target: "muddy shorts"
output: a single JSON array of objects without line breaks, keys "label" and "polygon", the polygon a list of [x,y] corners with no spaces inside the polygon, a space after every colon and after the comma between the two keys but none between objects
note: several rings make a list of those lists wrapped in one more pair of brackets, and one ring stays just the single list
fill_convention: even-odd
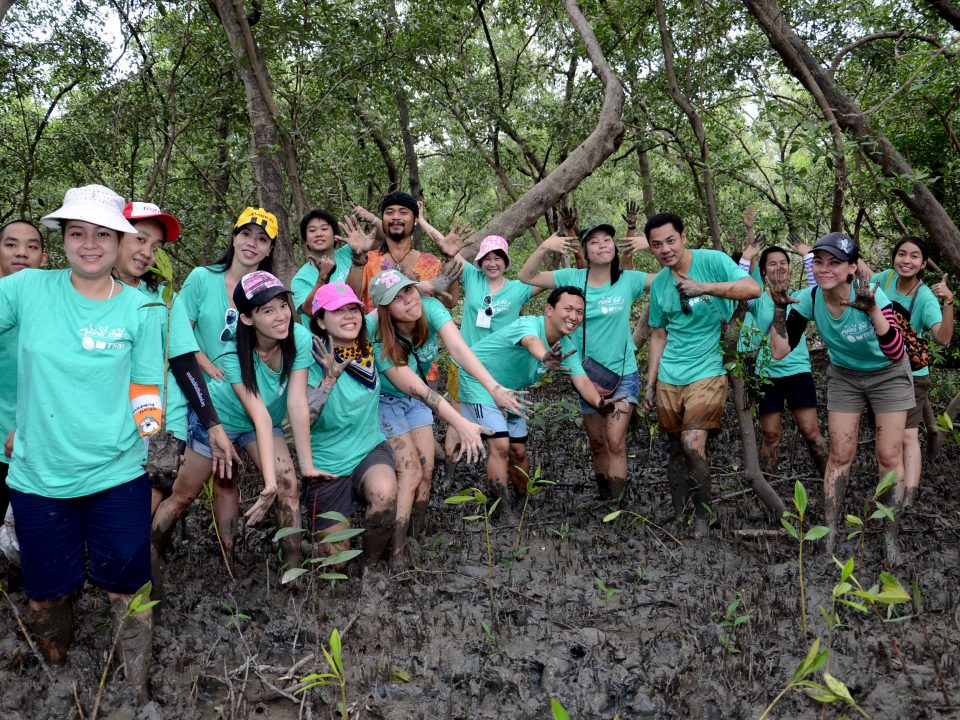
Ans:
[{"label": "muddy shorts", "polygon": [[60,598],[82,587],[86,578],[88,560],[90,581],[110,593],[133,594],[151,578],[151,490],[148,478],[145,474],[135,479],[91,495],[74,498],[50,498],[11,489],[11,502],[16,520],[25,592],[30,599],[40,601]]},{"label": "muddy shorts", "polygon": [[657,383],[656,396],[658,420],[661,432],[674,433],[690,430],[709,430],[719,428],[727,395],[727,375],[701,379],[683,387],[662,382]]},{"label": "muddy shorts", "polygon": [[528,437],[528,430],[526,420],[522,417],[504,412],[496,406],[470,403],[461,403],[460,412],[464,418],[493,432],[488,438],[509,438],[509,443],[525,444]]},{"label": "muddy shorts", "polygon": [[816,408],[818,404],[816,386],[812,372],[805,372],[778,378],[766,378],[759,390],[759,396],[757,404],[759,415],[775,413],[782,413],[785,405],[792,410],[807,408]]},{"label": "muddy shorts", "polygon": [[455,403],[459,402],[459,367],[451,360],[448,364],[447,375],[446,392],[450,401]]},{"label": "muddy shorts", "polygon": [[[209,446],[209,434],[199,421],[198,417],[191,408],[188,415],[188,436],[187,447],[206,458],[212,458],[212,452]],[[227,437],[239,450],[256,441],[256,431],[240,432],[228,432]],[[282,427],[273,427],[273,437],[283,437],[284,433]]]},{"label": "muddy shorts", "polygon": [[350,519],[356,510],[357,502],[365,502],[361,493],[364,474],[371,468],[377,465],[385,465],[394,468],[394,457],[389,444],[385,440],[373,448],[354,469],[351,474],[330,480],[320,478],[313,482],[306,483],[304,489],[305,501],[313,532],[335,525],[337,521],[316,517],[320,514],[335,511]]},{"label": "muddy shorts", "polygon": [[380,393],[379,411],[380,423],[382,431],[387,438],[392,438],[422,427],[433,426],[433,412],[421,400],[407,396],[399,397]]},{"label": "muddy shorts", "polygon": [[905,429],[910,429],[919,428],[923,421],[925,408],[931,407],[928,395],[930,384],[930,375],[924,375],[922,376],[914,376],[913,380],[915,407],[908,411],[906,421]]},{"label": "muddy shorts", "polygon": [[827,407],[829,411],[849,413],[862,413],[869,407],[875,414],[910,410],[915,407],[913,380],[908,361],[905,359],[879,371],[865,372],[842,368],[832,364],[828,366],[826,373],[828,380],[828,398]]},{"label": "muddy shorts", "polygon": [[[610,397],[622,399],[635,406],[638,404],[639,392],[639,372],[635,371],[631,373],[623,376]],[[581,397],[579,401],[581,415],[587,415],[596,414],[598,411]]]}]

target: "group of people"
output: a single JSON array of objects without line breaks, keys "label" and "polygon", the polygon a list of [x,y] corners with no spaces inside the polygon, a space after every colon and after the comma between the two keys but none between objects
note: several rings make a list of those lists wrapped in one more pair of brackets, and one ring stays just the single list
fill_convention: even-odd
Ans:
[{"label": "group of people", "polygon": [[[638,235],[635,211],[627,213],[627,237],[618,244],[612,224],[593,224],[574,237],[554,233],[537,248],[512,280],[509,242],[496,234],[482,238],[475,256],[462,255],[470,229],[458,224],[445,236],[423,220],[421,207],[411,195],[394,191],[383,198],[378,216],[358,207],[340,222],[326,210],[311,210],[298,225],[307,260],[287,288],[272,272],[279,222],[267,209],[248,207],[236,218],[229,247],[219,261],[193,269],[178,293],[158,282],[156,250],[179,239],[180,222],[149,202],[126,202],[109,188],[93,185],[68,190],[62,207],[42,220],[61,233],[68,268],[47,271],[43,235],[28,221],[9,222],[0,232],[0,426],[5,439],[0,500],[15,520],[32,633],[49,662],[65,662],[72,635],[71,596],[88,578],[106,591],[119,617],[134,593],[151,579],[160,593],[163,555],[177,521],[212,477],[217,532],[225,554],[233,550],[242,518],[235,460],[243,449],[261,473],[264,487],[243,515],[253,525],[274,509],[278,528],[300,528],[304,512],[318,553],[342,551],[349,542],[323,543],[363,509],[362,566],[407,567],[426,523],[434,468],[434,415],[446,422],[450,455],[485,461],[489,489],[508,518],[522,501],[529,472],[526,391],[548,372],[567,377],[578,396],[600,498],[616,502],[627,491],[627,430],[638,404],[655,416],[670,445],[669,479],[675,519],[691,520],[695,537],[708,535],[712,516],[708,434],[720,424],[728,391],[720,334],[742,300],[749,305],[740,348],[758,349],[763,468],[776,474],[783,405],[791,410],[823,478],[832,549],[862,415],[869,406],[877,420],[876,452],[881,474],[895,472],[895,510],[886,535],[887,558],[897,562],[897,529],[902,513],[915,499],[920,473],[918,425],[929,384],[920,351],[927,333],[946,345],[953,332],[952,294],[944,279],[929,288],[920,278],[927,259],[923,240],[906,237],[894,249],[893,268],[872,277],[851,237],[833,232],[802,250],[811,287],[790,296],[792,269],[788,249],[747,246],[739,264],[720,251],[688,248],[683,219],[669,212],[653,215]],[[153,618],[149,609],[125,624],[120,644],[128,677],[145,689]],[[804,332],[812,319],[828,349],[829,450],[817,424],[817,399]],[[649,294],[650,361],[642,384],[630,313],[643,293]],[[280,539],[282,560],[291,568],[301,564],[301,538],[293,532]],[[436,389],[441,344],[451,357],[446,400]],[[577,267],[541,270],[549,252],[575,256]],[[634,270],[634,256],[648,251],[662,268],[657,274]],[[414,248],[417,226],[434,240],[443,258]],[[520,315],[526,302],[548,291],[543,314]],[[464,296],[460,327],[450,314]],[[283,437],[287,420],[297,464]]]}]

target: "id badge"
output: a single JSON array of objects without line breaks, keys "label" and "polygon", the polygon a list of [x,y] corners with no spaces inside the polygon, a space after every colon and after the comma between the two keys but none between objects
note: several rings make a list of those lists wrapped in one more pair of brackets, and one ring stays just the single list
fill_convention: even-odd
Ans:
[{"label": "id badge", "polygon": [[487,315],[482,307],[478,311],[476,323],[476,327],[481,328],[488,329],[491,327],[491,323],[492,315]]}]

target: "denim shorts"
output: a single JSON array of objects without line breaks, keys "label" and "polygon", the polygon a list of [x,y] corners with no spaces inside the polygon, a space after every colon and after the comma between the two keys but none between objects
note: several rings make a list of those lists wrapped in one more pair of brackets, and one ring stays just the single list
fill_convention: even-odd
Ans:
[{"label": "denim shorts", "polygon": [[423,402],[418,399],[406,396],[398,397],[381,393],[379,404],[379,413],[381,429],[385,436],[389,439],[422,427],[433,426],[433,413]]},{"label": "denim shorts", "polygon": [[87,575],[87,561],[91,583],[109,592],[131,595],[151,579],[151,489],[147,474],[119,485],[87,496],[72,498],[50,498],[10,489],[11,502],[16,521],[16,531],[19,542],[25,592],[30,599],[40,601],[58,599],[82,587]]},{"label": "denim shorts", "polygon": [[[190,408],[188,418],[188,437],[187,446],[200,455],[207,458],[212,458],[212,452],[209,446],[209,436],[207,431],[201,424],[197,415]],[[246,432],[227,432],[227,437],[236,447],[241,449],[251,443],[256,441],[256,432],[251,430]],[[283,429],[279,427],[273,427],[273,437],[284,437]]]},{"label": "denim shorts", "polygon": [[[623,376],[610,397],[624,400],[633,405],[637,405],[639,396],[639,370]],[[583,399],[583,398],[579,398],[581,415],[587,415],[596,414],[597,410]]]},{"label": "denim shorts", "polygon": [[492,438],[509,438],[511,443],[525,444],[527,440],[528,434],[527,421],[522,417],[504,412],[498,407],[491,405],[468,403],[461,403],[460,410],[462,416],[474,423],[493,432]]}]

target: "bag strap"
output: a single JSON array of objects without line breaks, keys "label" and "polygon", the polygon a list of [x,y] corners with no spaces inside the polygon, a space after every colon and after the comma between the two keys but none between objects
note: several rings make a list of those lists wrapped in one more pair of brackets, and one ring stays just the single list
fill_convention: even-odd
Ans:
[{"label": "bag strap", "polygon": [[582,357],[587,358],[585,347],[586,343],[587,317],[587,286],[589,274],[589,266],[585,273],[585,277],[582,290],[585,307],[584,308],[584,315],[582,325],[583,330],[582,337]]},{"label": "bag strap", "polygon": [[396,336],[402,346],[403,346],[407,353],[408,359],[408,367],[411,363],[410,362],[411,355],[418,374],[424,382],[426,382],[426,378],[420,366],[419,360],[410,341],[406,338],[398,333]]}]

